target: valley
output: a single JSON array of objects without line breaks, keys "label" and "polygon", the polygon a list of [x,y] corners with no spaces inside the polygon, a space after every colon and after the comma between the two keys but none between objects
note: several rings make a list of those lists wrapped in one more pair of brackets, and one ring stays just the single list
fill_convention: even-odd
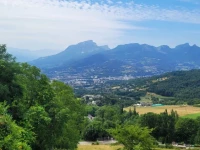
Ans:
[{"label": "valley", "polygon": [[[0,74],[1,78],[0,86],[1,90],[0,95],[0,116],[0,126],[7,128],[1,128],[1,136],[7,138],[7,135],[22,147],[45,149],[45,147],[53,147],[59,145],[73,149],[91,149],[119,149],[129,147],[155,147],[160,150],[163,148],[172,148],[177,146],[185,147],[185,143],[189,146],[192,144],[198,148],[200,133],[199,127],[200,97],[199,91],[200,85],[200,69],[195,69],[184,71],[175,71],[154,75],[149,75],[141,74],[141,76],[125,75],[119,74],[115,76],[98,75],[88,76],[88,72],[83,73],[80,77],[78,75],[74,76],[70,71],[68,75],[63,69],[63,78],[69,77],[64,83],[57,80],[64,80],[59,76],[59,72],[53,70],[56,68],[48,68],[41,70],[26,63],[17,63],[11,54],[6,53],[6,45],[0,46],[2,55],[0,67],[6,71]],[[114,146],[108,145],[98,145],[100,140],[108,140],[114,139],[123,145]],[[56,78],[54,74],[49,78],[44,74],[45,70],[57,72]],[[94,145],[77,145],[80,140],[83,141],[93,141]],[[17,147],[13,144],[9,146],[4,139],[3,146],[10,147]],[[23,131],[32,138],[23,137]],[[129,142],[129,137],[137,143]],[[117,70],[118,66],[110,65]],[[16,130],[19,138],[15,138]],[[54,134],[48,134],[51,130]],[[13,118],[9,116],[10,111]],[[25,144],[20,142],[26,140]],[[41,141],[44,144],[37,144]],[[13,128],[8,128],[8,126],[13,126]],[[33,136],[36,134],[41,136]]]},{"label": "valley", "polygon": [[174,48],[170,48],[169,46],[161,46],[157,47],[145,44],[132,43],[118,46],[112,49],[108,48],[108,46],[98,46],[93,40],[89,40],[70,46],[63,51],[57,54],[45,57],[40,58],[30,62],[29,63],[38,67],[46,74],[52,79],[60,80],[75,87],[79,86],[86,87],[91,87],[107,81],[116,80],[125,80],[137,78],[146,77],[163,74],[164,73],[174,71],[183,70],[200,69],[200,62],[197,55],[200,55],[200,48],[196,45],[190,46],[188,43],[179,45]]},{"label": "valley", "polygon": [[0,114],[0,150],[171,150],[190,149],[200,150],[200,37],[200,0],[195,0],[0,0]]},{"label": "valley", "polygon": [[[76,95],[81,98],[82,97],[85,102],[89,104],[94,103],[99,106],[106,105],[112,105],[119,104],[125,107],[132,105],[151,106],[152,104],[175,105],[191,105],[200,104],[199,86],[200,82],[200,70],[192,70],[188,71],[176,71],[155,76],[132,79],[126,80],[109,80],[109,81],[97,84],[93,84],[92,86],[75,86],[74,89]],[[102,96],[100,99],[98,95]]]}]

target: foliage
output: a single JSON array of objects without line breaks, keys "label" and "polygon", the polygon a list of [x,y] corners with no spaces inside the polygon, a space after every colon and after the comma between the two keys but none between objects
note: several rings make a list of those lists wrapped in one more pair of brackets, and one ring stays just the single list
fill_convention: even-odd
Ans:
[{"label": "foliage", "polygon": [[83,110],[84,110],[79,99],[75,99],[72,89],[68,86],[61,82],[55,81],[53,81],[52,86],[54,90],[54,94],[56,95],[53,100],[54,101],[50,102],[50,107],[48,111],[50,116],[52,120],[50,125],[49,128],[49,132],[53,133],[52,134],[51,141],[53,144],[54,142],[56,147],[60,148],[64,147],[68,149],[75,149],[80,139],[80,132],[82,128],[83,118],[84,113]]},{"label": "foliage", "polygon": [[148,113],[141,116],[140,120],[140,124],[143,126],[145,126],[151,129],[153,129],[152,134],[156,139],[163,143],[170,143],[174,140],[175,136],[175,125],[178,119],[178,114],[172,110],[170,115],[169,113],[168,115],[167,109],[166,111],[160,114]]},{"label": "foliage", "polygon": [[[100,106],[105,105],[120,105],[129,106],[135,104],[139,101],[149,93],[152,93],[150,100],[154,103],[159,103],[168,105],[181,104],[187,104],[191,105],[200,103],[200,93],[198,92],[200,89],[200,70],[192,70],[188,71],[176,71],[168,73],[161,75],[145,78],[140,78],[124,81],[109,81],[100,85],[96,85],[92,90],[88,90],[84,89],[76,90],[77,93],[88,94],[97,94],[101,93],[104,99],[100,101]],[[80,92],[83,91],[85,92]]]},{"label": "foliage", "polygon": [[[81,100],[76,98],[71,87],[61,82],[56,81],[52,81],[37,68],[24,63],[20,64],[16,62],[14,58],[6,52],[6,45],[0,45],[0,69],[4,71],[0,71],[0,148],[5,150],[20,149],[32,150],[55,149],[76,149],[78,143],[81,137],[86,140],[91,140],[95,141],[99,138],[109,137],[112,135],[128,149],[143,149],[147,150],[151,148],[154,141],[151,135],[156,139],[164,143],[171,143],[172,141],[183,142],[193,144],[200,144],[200,118],[198,117],[192,119],[188,118],[179,118],[177,113],[173,111],[169,113],[166,111],[160,114],[149,113],[142,115],[138,114],[136,109],[125,112],[122,107],[135,103],[149,91],[168,96],[175,96],[174,100],[163,97],[152,97],[152,100],[156,103],[160,102],[165,103],[182,103],[185,101],[191,104],[194,103],[199,104],[199,91],[199,70],[193,70],[189,72],[178,72],[170,73],[160,76],[123,82],[121,86],[123,89],[107,91],[104,94],[97,102],[98,106],[85,106]],[[91,119],[83,118],[89,114],[95,117]],[[158,78],[163,80],[157,80]]]},{"label": "foliage", "polygon": [[115,106],[103,106],[99,108],[98,108],[95,113],[95,119],[90,122],[86,125],[84,130],[83,133],[83,138],[84,140],[95,141],[99,138],[103,138],[108,137],[110,136],[106,129],[115,128],[118,123],[119,125],[120,121],[120,111],[119,107]]},{"label": "foliage", "polygon": [[30,143],[34,141],[34,134],[30,131],[26,130],[23,128],[19,126],[13,121],[11,116],[7,113],[7,107],[5,104],[1,103],[0,104],[0,149],[11,150],[15,149],[17,150],[21,149],[26,150],[31,150]]},{"label": "foliage", "polygon": [[87,141],[95,141],[99,138],[109,137],[107,136],[109,136],[108,132],[104,129],[101,122],[99,121],[94,121],[92,122],[88,125],[86,126],[83,132],[83,139]]},{"label": "foliage", "polygon": [[182,142],[187,143],[194,144],[195,140],[194,140],[198,130],[198,124],[197,120],[195,120],[187,118],[183,119],[184,118],[180,118],[177,122],[175,127],[176,129],[176,141],[178,142]]},{"label": "foliage", "polygon": [[85,108],[86,115],[91,114],[89,115],[95,116],[95,112],[97,111],[99,107],[94,105],[90,106],[92,105],[86,105]]},{"label": "foliage", "polygon": [[[165,78],[167,79],[159,82],[151,83],[148,90],[164,96],[168,96],[175,97],[181,99],[185,99],[183,100],[188,101],[189,104],[199,103],[200,95],[198,91],[200,90],[200,70],[193,70],[189,71],[179,71],[165,74],[156,78]],[[151,78],[150,78],[151,80],[153,79]]]},{"label": "foliage", "polygon": [[16,82],[15,78],[15,74],[19,72],[18,68],[18,64],[16,63],[14,58],[9,54],[6,51],[6,45],[0,45],[0,71],[1,69],[0,76],[0,102],[2,102],[5,100],[7,100],[7,103],[11,104],[14,98],[17,97],[21,96],[21,92],[22,92],[19,86]]},{"label": "foliage", "polygon": [[127,125],[123,126],[119,126],[115,129],[113,129],[109,130],[110,133],[118,142],[123,144],[125,149],[128,150],[151,150],[153,147],[154,142],[155,142],[152,136],[150,134],[151,132],[152,131],[147,128],[143,128],[138,126],[130,125]]},{"label": "foliage", "polygon": [[0,142],[3,149],[35,149],[39,150],[56,148],[63,149],[75,149],[80,139],[80,132],[82,129],[84,110],[81,104],[81,101],[75,98],[72,88],[61,82],[55,81],[51,81],[43,74],[42,74],[38,68],[29,65],[25,63],[20,64],[15,62],[14,58],[9,54],[7,54],[5,45],[0,45],[0,69],[4,71],[0,71],[0,102],[6,101],[8,108],[9,115],[3,111],[3,105],[1,105],[0,124],[2,126],[0,134],[1,138]]},{"label": "foliage", "polygon": [[196,144],[200,144],[200,128],[199,128],[195,137],[194,142]]}]

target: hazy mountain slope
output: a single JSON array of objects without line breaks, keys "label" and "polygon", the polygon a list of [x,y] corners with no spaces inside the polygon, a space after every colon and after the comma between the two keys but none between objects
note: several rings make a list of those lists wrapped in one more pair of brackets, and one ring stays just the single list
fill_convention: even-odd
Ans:
[{"label": "hazy mountain slope", "polygon": [[83,42],[82,42],[75,45],[72,45],[68,47],[68,48],[61,52],[55,55],[50,56],[46,57],[40,58],[31,62],[29,62],[33,65],[35,65],[41,68],[51,68],[60,66],[70,62],[75,61],[79,59],[82,59],[86,57],[94,54],[108,49],[108,47],[104,46],[99,46],[91,40]]},{"label": "hazy mountain slope", "polygon": [[16,57],[16,61],[23,62],[25,62],[33,60],[39,57],[32,52],[33,51],[22,49],[12,48],[8,47],[8,52],[11,54],[15,57]]},{"label": "hazy mountain slope", "polygon": [[16,61],[21,62],[27,62],[37,59],[37,58],[46,56],[51,55],[56,53],[56,51],[54,50],[37,50],[33,51],[24,49],[21,49],[9,47],[7,48],[9,53],[13,55],[15,58],[16,56]]},{"label": "hazy mountain slope", "polygon": [[57,77],[61,73],[63,77],[66,76],[76,75],[78,77],[98,76],[101,77],[116,76],[114,77],[127,75],[136,76],[150,76],[160,74],[171,71],[180,70],[185,70],[196,69],[200,68],[200,47],[195,45],[191,46],[188,43],[176,46],[175,48],[171,48],[167,45],[163,45],[158,47],[150,46],[152,45],[134,43],[130,44],[120,45],[115,48],[110,50],[105,46],[98,46],[92,41],[88,41],[77,44],[70,46],[64,51],[58,54],[51,56],[38,59],[32,62],[32,64],[36,65],[44,70],[44,72],[53,77],[55,72]]}]

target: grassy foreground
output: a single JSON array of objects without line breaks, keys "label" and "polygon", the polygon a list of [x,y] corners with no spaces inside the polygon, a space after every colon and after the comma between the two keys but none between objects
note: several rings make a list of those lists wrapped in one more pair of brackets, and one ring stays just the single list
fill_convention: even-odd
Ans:
[{"label": "grassy foreground", "polygon": [[183,118],[187,118],[196,119],[198,117],[200,117],[200,113],[196,113],[194,114],[190,114],[183,116]]},{"label": "grassy foreground", "polygon": [[[119,145],[118,146],[104,145],[79,145],[77,150],[119,150],[117,149],[124,147]],[[164,149],[158,148],[154,149],[157,150],[170,150],[168,149],[166,149],[162,148]],[[173,149],[169,149],[171,150],[173,150]]]},{"label": "grassy foreground", "polygon": [[[152,106],[146,107],[137,107],[136,110],[140,114],[144,114],[150,112],[156,113],[158,114],[165,111],[166,108],[168,111],[168,113],[170,113],[172,109],[178,113],[180,117],[181,116],[191,115],[191,113],[193,118],[194,117],[198,115],[200,116],[200,107],[187,106],[186,104],[186,106],[172,105],[165,105],[167,106],[151,107]],[[129,111],[129,109],[133,110],[134,108],[135,107],[131,106],[124,109],[127,111]],[[187,116],[190,117],[191,117],[191,116]]]},{"label": "grassy foreground", "polygon": [[122,148],[122,146],[116,145],[118,146],[104,145],[79,145],[78,148],[78,150],[116,150],[120,148]]}]

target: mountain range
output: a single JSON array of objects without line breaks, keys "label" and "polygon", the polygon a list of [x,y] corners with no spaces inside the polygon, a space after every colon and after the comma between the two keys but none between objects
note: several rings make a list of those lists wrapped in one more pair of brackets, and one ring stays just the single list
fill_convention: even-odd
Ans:
[{"label": "mountain range", "polygon": [[88,41],[82,42],[75,45],[72,45],[63,51],[57,54],[45,57],[40,58],[30,62],[30,64],[35,65],[40,68],[48,75],[51,77],[60,77],[73,76],[87,78],[92,76],[101,77],[107,77],[111,76],[114,77],[128,75],[135,77],[142,76],[150,76],[160,74],[167,72],[178,70],[200,69],[200,48],[196,45],[191,46],[187,43],[179,45],[174,48],[164,45],[157,47],[145,44],[132,43],[130,44],[120,45],[112,49],[107,46],[99,46],[91,40]]},{"label": "mountain range", "polygon": [[41,68],[51,68],[63,66],[66,66],[66,64],[69,64],[74,62],[80,60],[97,53],[107,50],[109,50],[109,47],[107,46],[97,46],[97,44],[90,40],[88,41],[83,42],[76,44],[78,45],[72,45],[68,47],[68,48],[61,52],[57,54],[45,57],[40,58],[35,60],[31,62],[30,63],[37,66]]}]

